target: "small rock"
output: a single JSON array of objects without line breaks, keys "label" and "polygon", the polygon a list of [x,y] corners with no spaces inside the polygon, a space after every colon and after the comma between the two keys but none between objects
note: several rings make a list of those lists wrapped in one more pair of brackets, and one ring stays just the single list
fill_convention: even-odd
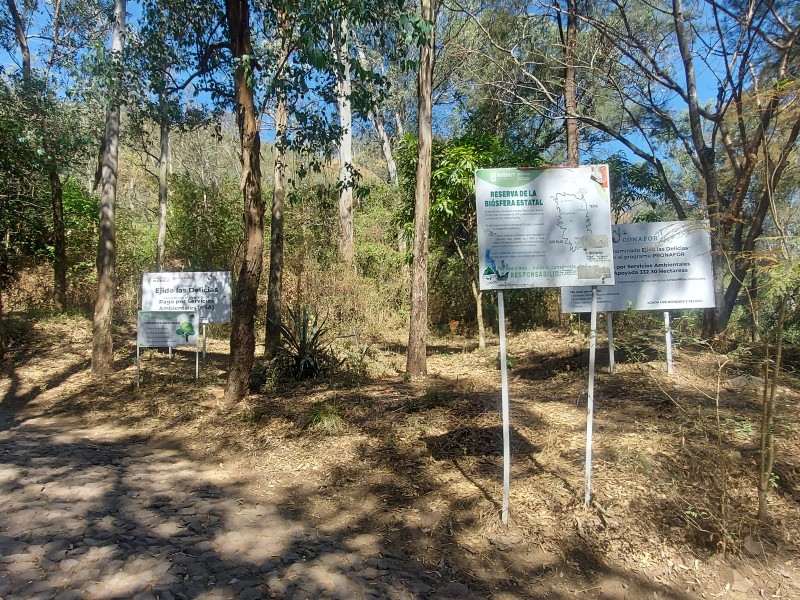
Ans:
[{"label": "small rock", "polygon": [[762,546],[759,541],[752,536],[747,535],[745,538],[743,543],[743,547],[746,553],[754,557],[763,557],[763,550]]}]

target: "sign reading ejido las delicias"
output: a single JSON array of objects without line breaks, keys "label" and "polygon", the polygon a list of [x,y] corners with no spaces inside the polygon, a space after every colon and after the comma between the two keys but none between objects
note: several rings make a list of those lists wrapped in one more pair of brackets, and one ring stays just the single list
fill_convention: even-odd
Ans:
[{"label": "sign reading ejido las delicias", "polygon": [[216,322],[231,322],[231,272],[156,272],[158,273],[144,273],[142,283],[142,311],[197,311],[201,322],[207,323]]}]

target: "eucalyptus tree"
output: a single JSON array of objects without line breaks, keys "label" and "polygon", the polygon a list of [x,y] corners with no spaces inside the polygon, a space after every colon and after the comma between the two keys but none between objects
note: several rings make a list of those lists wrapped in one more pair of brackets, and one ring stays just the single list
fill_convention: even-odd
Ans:
[{"label": "eucalyptus tree", "polygon": [[417,85],[418,103],[418,144],[415,186],[414,220],[411,281],[411,308],[406,365],[406,372],[410,377],[427,375],[428,282],[427,273],[429,242],[429,221],[432,153],[433,89],[435,31],[437,0],[420,0],[420,19],[422,31],[419,42],[419,60]]},{"label": "eucalyptus tree", "polygon": [[105,129],[102,141],[97,176],[101,187],[100,198],[99,239],[97,257],[97,292],[93,320],[92,373],[95,377],[105,376],[113,371],[113,352],[112,325],[116,280],[116,234],[115,207],[117,190],[120,122],[120,107],[122,98],[124,41],[126,30],[126,0],[114,0],[110,63],[111,68],[107,92],[107,103]]},{"label": "eucalyptus tree", "polygon": [[[797,99],[797,87],[791,84],[798,70],[797,42],[800,35],[800,16],[793,2],[750,3],[710,0],[643,2],[632,0],[595,3],[591,11],[577,14],[585,33],[602,41],[593,52],[582,52],[579,39],[576,68],[579,81],[592,85],[592,94],[579,94],[575,114],[560,109],[561,116],[574,118],[618,143],[654,169],[668,200],[680,220],[695,216],[708,218],[711,225],[716,305],[705,313],[703,333],[707,337],[724,334],[747,272],[753,266],[752,253],[769,215],[769,192],[778,187],[796,148],[800,125],[797,111],[790,109]],[[533,107],[559,107],[559,96],[552,82],[535,69],[540,53],[527,56],[518,44],[510,45],[492,32],[484,13],[472,11],[494,53],[504,56],[509,75],[503,78],[504,89],[517,101]],[[521,31],[526,23],[540,22],[542,13],[518,7],[516,15]],[[693,177],[701,183],[695,191],[682,188],[682,182]],[[517,91],[523,87],[535,91],[536,103]]]},{"label": "eucalyptus tree", "polygon": [[317,158],[316,165],[331,150],[340,136],[342,130],[329,107],[335,104],[337,62],[328,37],[319,33],[340,27],[345,16],[351,25],[368,19],[377,24],[391,3],[366,1],[343,3],[331,0],[248,4],[247,0],[226,0],[226,16],[230,50],[234,63],[235,104],[242,156],[241,182],[245,201],[245,235],[243,264],[239,275],[233,309],[229,374],[222,406],[230,407],[246,395],[254,354],[254,323],[257,290],[262,271],[264,201],[261,196],[260,131],[263,116],[271,115],[275,134],[275,156],[270,241],[270,260],[267,300],[265,354],[270,357],[274,356],[280,343],[285,204],[286,200],[286,156],[289,149]]},{"label": "eucalyptus tree", "polygon": [[82,114],[87,107],[77,104],[74,99],[65,97],[64,90],[74,91],[80,64],[105,22],[103,18],[104,4],[60,0],[52,3],[47,0],[36,0],[19,3],[15,0],[7,0],[0,8],[0,45],[18,64],[21,77],[13,87],[27,107],[28,143],[37,146],[37,163],[47,175],[52,207],[52,236],[55,300],[60,311],[66,308],[67,284],[67,260],[63,202],[63,175],[82,159],[93,134],[90,120]]},{"label": "eucalyptus tree", "polygon": [[[378,48],[385,48],[388,57],[408,38],[409,21],[404,17],[402,1],[355,0],[348,2],[326,0],[293,4],[284,10],[267,11],[264,15],[262,36],[273,41],[265,46],[276,67],[266,88],[266,98],[274,101],[276,159],[272,209],[265,351],[266,357],[274,357],[280,343],[282,273],[283,269],[283,217],[286,193],[286,152],[291,150],[312,158],[311,168],[319,168],[321,158],[330,155],[348,128],[339,117],[343,111],[331,111],[329,107],[341,105],[344,111],[349,104],[352,114],[366,114],[381,97],[385,84],[380,72],[361,68],[352,43],[354,32],[367,32]],[[352,200],[349,195],[354,185],[355,168],[344,159],[341,227],[345,259],[352,241]],[[348,96],[345,88],[346,72],[350,74],[351,88]]]},{"label": "eucalyptus tree", "polygon": [[[223,15],[217,3],[204,0],[175,1],[171,0],[147,0],[143,3],[140,32],[131,41],[130,59],[146,89],[134,95],[129,106],[133,136],[141,141],[142,151],[156,162],[159,188],[156,270],[162,271],[166,247],[169,143],[170,130],[174,127],[187,128],[208,126],[216,115],[198,104],[189,107],[181,96],[190,88],[195,92],[202,84],[202,80],[211,78],[221,62]],[[149,150],[149,120],[157,122],[159,135],[158,154]]]}]

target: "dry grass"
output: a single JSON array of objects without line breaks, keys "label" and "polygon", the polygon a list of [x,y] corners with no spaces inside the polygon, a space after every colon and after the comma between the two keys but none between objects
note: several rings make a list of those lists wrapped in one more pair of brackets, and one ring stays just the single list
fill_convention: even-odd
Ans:
[{"label": "dry grass", "polygon": [[[221,468],[248,472],[253,494],[282,503],[301,498],[304,517],[332,531],[346,528],[380,536],[434,570],[461,573],[486,588],[531,597],[568,576],[575,578],[575,590],[601,573],[607,583],[617,577],[629,582],[628,597],[658,589],[674,598],[723,593],[730,598],[751,598],[756,590],[800,594],[800,524],[798,520],[798,395],[790,380],[782,390],[778,410],[778,486],[770,499],[773,522],[761,525],[754,520],[759,398],[757,389],[728,386],[730,379],[753,367],[751,362],[731,361],[721,369],[721,357],[701,347],[685,347],[676,355],[676,375],[669,377],[652,352],[622,361],[615,376],[606,372],[601,351],[595,397],[596,409],[592,508],[583,508],[587,358],[585,340],[557,331],[529,332],[510,336],[512,425],[511,528],[500,526],[502,447],[497,349],[477,350],[473,341],[453,335],[431,342],[428,380],[407,382],[402,378],[403,356],[398,340],[373,341],[358,372],[251,396],[233,413],[222,417],[212,410],[225,380],[227,342],[212,339],[199,383],[193,380],[194,355],[181,351],[172,361],[156,350],[144,353],[142,388],[133,389],[133,332],[122,327],[118,333],[118,373],[104,382],[92,381],[86,371],[90,345],[87,323],[71,319],[35,322],[18,342],[0,391],[23,411],[25,403],[79,418],[85,423],[120,422],[155,439],[179,444],[196,457],[218,461]],[[331,406],[339,419],[335,427],[313,427],[315,411]],[[720,579],[721,568],[742,573],[749,583],[738,591]]]}]

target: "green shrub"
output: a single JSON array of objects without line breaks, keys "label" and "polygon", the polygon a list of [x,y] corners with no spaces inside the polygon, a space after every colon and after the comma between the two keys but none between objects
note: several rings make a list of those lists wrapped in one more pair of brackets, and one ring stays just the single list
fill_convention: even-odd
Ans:
[{"label": "green shrub", "polygon": [[279,353],[291,359],[293,376],[298,381],[315,378],[328,373],[338,365],[326,336],[328,331],[323,322],[319,322],[318,315],[313,314],[311,304],[298,313],[289,310],[290,323],[285,320],[281,323],[282,343]]}]

